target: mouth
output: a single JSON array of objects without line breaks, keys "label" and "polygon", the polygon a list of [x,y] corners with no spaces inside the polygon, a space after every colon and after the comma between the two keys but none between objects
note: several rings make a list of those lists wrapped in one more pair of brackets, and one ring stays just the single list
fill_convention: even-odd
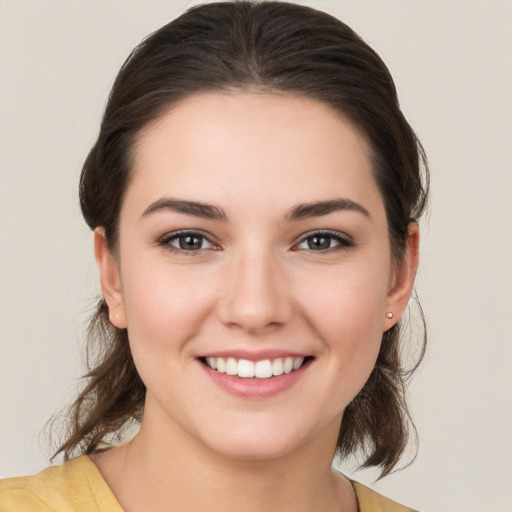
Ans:
[{"label": "mouth", "polygon": [[263,359],[255,361],[241,358],[229,357],[206,357],[200,358],[200,361],[209,368],[219,373],[246,379],[262,380],[275,378],[285,374],[293,373],[301,368],[314,358],[310,356],[304,357],[280,357],[269,359]]}]

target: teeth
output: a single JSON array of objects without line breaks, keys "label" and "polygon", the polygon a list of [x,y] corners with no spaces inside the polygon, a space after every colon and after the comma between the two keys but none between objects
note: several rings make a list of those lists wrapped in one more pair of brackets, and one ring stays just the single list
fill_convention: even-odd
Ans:
[{"label": "teeth", "polygon": [[218,372],[223,373],[227,372],[226,371],[226,363],[225,359],[221,358],[213,358],[211,359],[216,359],[216,365],[215,365]]},{"label": "teeth", "polygon": [[226,362],[225,370],[226,374],[231,375],[236,375],[238,372],[238,366],[237,361],[233,358],[228,358]]},{"label": "teeth", "polygon": [[259,361],[255,363],[255,376],[262,379],[264,378],[268,378],[272,376],[272,365],[271,361],[267,359],[268,360]]},{"label": "teeth", "polygon": [[229,375],[237,375],[242,378],[253,378],[266,379],[273,376],[277,376],[294,371],[300,368],[304,361],[304,357],[300,357],[294,358],[290,357],[284,358],[278,358],[273,360],[267,359],[254,362],[249,360],[242,359],[238,360],[234,358],[225,358],[207,357],[206,362],[209,367],[221,373],[225,373]]},{"label": "teeth", "polygon": [[281,359],[275,359],[272,364],[272,372],[274,376],[278,376],[283,374],[283,360]]},{"label": "teeth", "polygon": [[238,370],[237,372],[240,377],[249,378],[251,378],[255,376],[255,366],[253,362],[248,360],[239,360],[238,363]]},{"label": "teeth", "polygon": [[292,369],[295,370],[299,369],[303,363],[304,362],[304,358],[302,357],[298,357],[294,359]]}]

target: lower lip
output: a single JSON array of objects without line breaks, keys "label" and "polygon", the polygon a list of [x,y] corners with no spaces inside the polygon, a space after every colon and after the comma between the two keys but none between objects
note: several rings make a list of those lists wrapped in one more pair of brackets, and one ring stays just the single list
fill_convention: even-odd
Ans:
[{"label": "lower lip", "polygon": [[288,373],[266,379],[248,378],[243,378],[219,372],[210,368],[202,362],[199,363],[207,375],[214,383],[227,392],[238,397],[257,399],[262,399],[274,396],[284,391],[293,385],[302,377],[312,361],[305,362],[299,369]]}]

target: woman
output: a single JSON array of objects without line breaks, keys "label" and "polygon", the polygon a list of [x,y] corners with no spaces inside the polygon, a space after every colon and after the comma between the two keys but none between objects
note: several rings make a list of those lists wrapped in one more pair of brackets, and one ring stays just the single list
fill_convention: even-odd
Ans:
[{"label": "woman", "polygon": [[[100,342],[100,350],[83,392],[73,405],[69,435],[59,450],[70,461],[32,477],[6,480],[0,484],[0,510],[212,511],[217,510],[408,510],[331,470],[333,457],[364,454],[363,466],[379,466],[384,476],[397,466],[406,444],[408,415],[404,397],[404,368],[400,359],[399,318],[408,305],[417,268],[419,237],[417,223],[427,201],[420,170],[424,156],[415,135],[400,111],[393,82],[383,62],[349,27],[326,14],[290,3],[214,3],[192,9],[148,38],[130,55],[114,83],[97,141],[84,164],[79,192],[84,218],[93,231],[103,296],[90,327],[90,342]],[[116,443],[133,424],[141,426],[129,442]]]}]

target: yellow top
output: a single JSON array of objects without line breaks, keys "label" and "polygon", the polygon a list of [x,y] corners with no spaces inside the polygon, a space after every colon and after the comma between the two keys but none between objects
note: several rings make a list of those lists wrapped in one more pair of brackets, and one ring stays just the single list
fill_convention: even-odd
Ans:
[{"label": "yellow top", "polygon": [[[88,455],[82,455],[59,466],[51,467],[33,476],[12,478],[0,480],[0,512],[124,512],[99,471]],[[402,506],[384,497],[360,483],[353,482],[358,499],[360,512],[414,512],[410,509]]]}]

